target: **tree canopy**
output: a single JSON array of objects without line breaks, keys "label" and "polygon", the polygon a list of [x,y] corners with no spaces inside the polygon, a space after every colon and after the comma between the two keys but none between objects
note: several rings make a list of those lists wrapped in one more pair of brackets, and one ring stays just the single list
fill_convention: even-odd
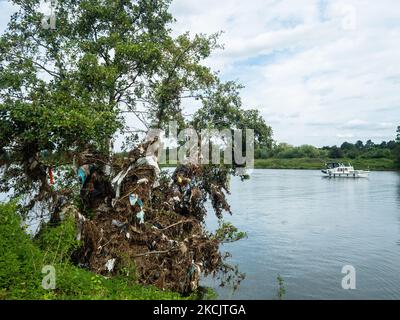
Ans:
[{"label": "tree canopy", "polygon": [[194,115],[192,123],[196,129],[216,129],[220,130],[227,129],[254,129],[255,147],[261,147],[270,148],[272,144],[272,128],[268,126],[258,110],[256,109],[244,110],[240,94],[241,85],[231,81],[224,83],[218,82],[213,86],[208,88],[204,94],[199,96],[203,106]]},{"label": "tree canopy", "polygon": [[400,168],[400,126],[398,126],[397,131],[396,142],[396,146],[394,150],[394,151],[396,158],[396,163],[398,168]]},{"label": "tree canopy", "polygon": [[[175,21],[169,12],[170,0],[58,0],[56,10],[56,29],[43,28],[41,23],[43,16],[39,9],[42,2],[38,0],[13,0],[20,8],[11,18],[7,29],[0,39],[0,164],[7,165],[3,176],[2,191],[12,189],[18,194],[39,188],[42,193],[51,192],[46,177],[47,168],[54,166],[62,159],[71,162],[72,155],[89,148],[103,154],[110,154],[110,140],[118,133],[143,133],[153,126],[164,128],[169,120],[177,120],[181,128],[190,121],[184,110],[183,99],[196,99],[201,102],[200,109],[192,120],[200,126],[251,128],[255,130],[256,142],[262,145],[270,145],[272,132],[257,110],[243,109],[239,94],[240,86],[233,82],[222,83],[215,72],[203,64],[204,59],[221,46],[218,42],[218,33],[210,35],[199,34],[191,36],[188,32],[173,38],[170,25]],[[124,120],[127,113],[133,114],[141,126],[133,128]]]},{"label": "tree canopy", "polygon": [[285,143],[274,143],[272,148],[268,148],[258,147],[255,153],[257,158],[262,159],[272,158],[289,159],[299,158],[322,159],[338,159],[342,158],[349,159],[393,159],[397,154],[398,145],[399,143],[394,140],[388,141],[384,141],[378,144],[370,140],[365,143],[359,140],[356,143],[346,142],[339,146],[325,146],[320,148],[309,145],[295,146]]}]

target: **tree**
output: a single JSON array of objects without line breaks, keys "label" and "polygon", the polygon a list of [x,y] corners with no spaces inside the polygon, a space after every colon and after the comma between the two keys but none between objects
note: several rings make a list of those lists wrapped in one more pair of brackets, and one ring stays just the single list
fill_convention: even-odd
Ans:
[{"label": "tree", "polygon": [[340,148],[345,151],[346,149],[346,151],[353,150],[355,147],[355,145],[351,143],[347,142],[344,142],[341,146]]},{"label": "tree", "polygon": [[364,145],[362,141],[358,140],[355,145],[358,150],[360,150],[364,149]]},{"label": "tree", "polygon": [[160,61],[160,68],[156,78],[151,80],[149,84],[149,89],[142,99],[146,106],[149,110],[148,119],[152,126],[159,128],[164,128],[168,125],[169,121],[176,120],[181,127],[185,126],[185,119],[182,111],[182,101],[185,99],[200,99],[202,93],[217,82],[217,76],[208,68],[199,63],[209,56],[214,49],[220,48],[217,41],[219,34],[214,34],[210,36],[196,35],[192,40],[187,32],[173,41],[170,39],[166,44],[166,50],[167,58]]},{"label": "tree", "polygon": [[346,142],[344,142],[341,146],[340,148],[343,152],[345,157],[347,157],[351,159],[355,159],[360,153],[359,149],[354,144]]},{"label": "tree", "polygon": [[396,142],[396,146],[393,150],[395,157],[395,159],[397,167],[398,168],[400,169],[400,126],[398,126],[397,131]]},{"label": "tree", "polygon": [[[115,212],[111,199],[114,195],[111,185],[111,175],[99,170],[92,174],[90,187],[82,187],[79,195],[65,177],[55,187],[48,182],[52,168],[63,162],[69,171],[77,156],[91,153],[90,165],[121,169],[118,165],[111,166],[113,158],[111,140],[118,133],[146,134],[152,126],[164,129],[169,120],[178,120],[179,126],[196,123],[196,129],[214,128],[254,128],[257,145],[266,146],[270,144],[272,131],[257,110],[243,110],[238,90],[240,86],[232,82],[223,84],[213,72],[202,63],[218,45],[218,34],[208,36],[200,34],[192,37],[187,33],[174,38],[169,27],[173,19],[168,10],[170,0],[58,0],[56,9],[57,21],[56,29],[43,28],[41,22],[44,14],[38,13],[42,0],[13,0],[21,8],[12,18],[5,33],[0,39],[0,165],[4,167],[0,191],[14,191],[14,195],[30,200],[25,210],[44,203],[51,213],[56,212],[59,199],[69,196],[66,202],[71,205],[73,198],[83,202],[96,192],[108,212]],[[207,166],[205,173],[198,178],[205,181],[202,188],[212,199],[218,218],[222,217],[221,211],[231,212],[225,197],[231,170],[220,166]],[[184,112],[182,99],[197,99],[202,104],[192,123]],[[213,239],[204,229],[203,220],[196,218],[197,232],[218,246],[224,237]],[[211,273],[237,270],[211,255],[204,255],[218,262]],[[144,150],[154,141],[147,141],[131,152],[138,153],[140,158],[131,157],[127,162],[145,158]],[[231,234],[230,241],[237,240],[235,229],[229,224],[222,224],[221,236]],[[139,128],[130,128],[125,121],[125,113],[132,113],[141,124]],[[78,210],[88,217],[97,208],[94,200]],[[102,177],[107,183],[107,192],[100,192],[93,186]],[[192,167],[184,165],[178,168],[184,174],[192,171]],[[200,192],[201,204],[208,198]],[[193,257],[186,255],[189,262],[193,266]],[[156,211],[163,214],[165,208]],[[127,170],[134,166],[129,164]]]},{"label": "tree", "polygon": [[272,144],[272,128],[268,126],[258,110],[252,109],[245,110],[242,106],[242,101],[239,93],[243,86],[231,81],[224,83],[218,81],[215,85],[207,89],[204,94],[199,97],[203,105],[195,114],[193,118],[192,125],[198,129],[216,129],[220,130],[225,129],[254,129],[255,147],[260,147],[271,148]]},{"label": "tree", "polygon": [[[43,15],[38,11],[41,4],[40,0],[15,1],[21,8],[12,18],[6,31],[0,39],[0,165],[5,164],[7,168],[2,177],[1,191],[14,190],[16,194],[37,194],[30,203],[54,196],[47,178],[48,169],[63,161],[70,164],[74,155],[89,148],[106,158],[110,152],[110,141],[117,131],[124,133],[145,133],[152,124],[161,127],[169,120],[176,119],[183,125],[184,119],[181,103],[184,98],[195,97],[215,83],[217,78],[210,69],[200,64],[217,47],[217,35],[197,35],[193,38],[186,34],[173,38],[169,26],[173,19],[168,10],[170,0],[138,0],[134,1],[118,0],[59,0],[56,11],[57,23],[55,30],[42,28],[41,21]],[[130,112],[141,122],[141,128],[129,128],[124,121],[124,115]]]},{"label": "tree", "polygon": [[396,146],[397,145],[395,140],[390,140],[392,141],[387,142],[387,148],[391,150],[393,150]]},{"label": "tree", "polygon": [[375,143],[373,142],[371,141],[373,140],[368,140],[365,145],[366,150],[367,149],[371,149],[375,147]]},{"label": "tree", "polygon": [[342,150],[336,146],[333,146],[331,149],[330,154],[329,152],[329,157],[335,159],[343,158],[344,156],[344,154]]}]

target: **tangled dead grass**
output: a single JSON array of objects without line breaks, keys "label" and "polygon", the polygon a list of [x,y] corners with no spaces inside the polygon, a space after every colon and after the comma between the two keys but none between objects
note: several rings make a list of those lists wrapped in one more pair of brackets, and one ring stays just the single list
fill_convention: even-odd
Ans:
[{"label": "tangled dead grass", "polygon": [[204,220],[206,213],[205,203],[209,198],[217,216],[221,219],[223,211],[231,212],[224,193],[228,192],[227,183],[229,172],[220,168],[190,164],[177,167],[173,173],[160,172],[156,163],[146,155],[146,149],[157,140],[153,140],[139,146],[130,152],[127,158],[115,160],[112,171],[118,173],[111,181],[102,166],[97,163],[94,156],[85,155],[77,162],[80,168],[86,168],[87,176],[82,185],[81,196],[84,210],[75,210],[78,223],[78,236],[84,244],[73,255],[74,262],[93,271],[107,276],[123,272],[128,264],[134,261],[136,277],[140,283],[154,285],[161,289],[170,290],[186,294],[193,292],[198,288],[201,275],[217,277],[220,273],[221,285],[228,281],[237,286],[244,277],[237,269],[226,264],[219,250],[223,238],[215,236],[205,229]]}]

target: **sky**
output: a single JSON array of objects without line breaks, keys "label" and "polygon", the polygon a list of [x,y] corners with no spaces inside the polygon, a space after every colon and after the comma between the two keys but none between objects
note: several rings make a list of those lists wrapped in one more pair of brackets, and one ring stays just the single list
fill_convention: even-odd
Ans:
[{"label": "sky", "polygon": [[[274,131],[274,139],[280,142],[286,142],[294,145],[311,144],[318,146],[340,144],[344,141],[371,140],[377,142],[394,139],[397,126],[400,122],[400,0],[369,1],[365,0],[226,0],[222,1],[208,0],[174,0],[170,10],[177,21],[172,27],[175,36],[189,30],[192,34],[224,31],[220,39],[225,49],[216,51],[205,63],[212,68],[219,71],[223,80],[236,80],[245,86],[242,92],[244,108],[257,108]],[[7,2],[0,0],[0,33],[4,29],[13,9]]]}]

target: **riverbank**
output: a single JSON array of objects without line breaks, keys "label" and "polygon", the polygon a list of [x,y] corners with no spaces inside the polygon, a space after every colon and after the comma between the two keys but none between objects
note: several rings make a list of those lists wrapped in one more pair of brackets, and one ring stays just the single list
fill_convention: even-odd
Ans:
[{"label": "riverbank", "polygon": [[[135,276],[135,266],[133,265],[110,277],[105,277],[74,265],[70,259],[71,254],[80,244],[76,239],[76,227],[74,219],[68,218],[59,226],[51,228],[46,228],[36,237],[32,240],[21,227],[20,217],[16,214],[15,204],[0,204],[0,300],[8,299],[17,300],[40,300],[44,299],[59,300],[81,299],[90,300],[104,299],[119,300],[138,300],[191,299],[195,296],[183,297],[178,293],[160,290],[152,286],[144,286],[139,284]],[[54,266],[54,289],[48,290],[43,289],[43,279],[50,279],[44,283],[51,285],[49,268],[42,274],[43,266]]]},{"label": "riverbank", "polygon": [[[397,171],[394,159],[383,158],[379,159],[347,159],[343,158],[339,159],[306,158],[294,158],[288,159],[270,158],[268,159],[255,159],[254,167],[257,169],[293,169],[316,170],[322,169],[326,163],[333,162],[339,162],[347,164],[350,163],[357,169],[362,170],[383,171]],[[168,164],[160,164],[160,167],[164,168],[177,166],[173,163]]]},{"label": "riverbank", "polygon": [[268,159],[255,159],[255,168],[260,169],[299,169],[318,170],[324,167],[324,163],[331,162],[351,163],[356,169],[365,170],[369,169],[375,171],[396,171],[395,161],[392,159],[383,158],[379,159],[337,159],[301,158],[285,159],[272,158]]}]

